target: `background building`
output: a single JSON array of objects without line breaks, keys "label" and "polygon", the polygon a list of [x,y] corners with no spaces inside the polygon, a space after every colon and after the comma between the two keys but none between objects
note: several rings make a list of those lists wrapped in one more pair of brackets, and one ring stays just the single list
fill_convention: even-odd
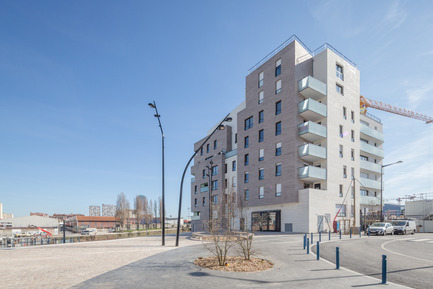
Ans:
[{"label": "background building", "polygon": [[102,216],[107,217],[114,217],[116,213],[116,206],[114,205],[106,204],[102,204]]},{"label": "background building", "polygon": [[89,216],[101,216],[101,208],[100,206],[92,205],[93,206],[89,206]]},{"label": "background building", "polygon": [[[246,78],[246,90],[245,101],[230,114],[234,121],[226,124],[226,129],[215,133],[195,158],[191,172],[194,176],[191,186],[192,231],[204,230],[210,215],[228,223],[227,206],[232,193],[236,195],[237,205],[245,213],[235,221],[235,227],[240,228],[245,225],[254,230],[293,232],[313,232],[340,229],[348,231],[349,226],[358,228],[360,221],[360,211],[376,211],[380,202],[380,170],[384,153],[382,148],[384,139],[380,120],[371,115],[360,115],[360,74],[355,64],[327,43],[315,51],[310,51],[298,38],[294,36],[251,68]],[[195,150],[203,143],[204,138],[193,145]],[[223,207],[211,213],[211,205]]]}]

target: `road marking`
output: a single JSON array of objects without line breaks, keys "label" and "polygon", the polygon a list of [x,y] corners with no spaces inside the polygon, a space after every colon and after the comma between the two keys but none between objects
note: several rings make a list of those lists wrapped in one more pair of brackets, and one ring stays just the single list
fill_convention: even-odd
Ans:
[{"label": "road marking", "polygon": [[426,243],[433,243],[433,241],[429,241]]},{"label": "road marking", "polygon": [[411,242],[419,242],[428,241],[432,239],[417,239],[415,240],[411,240]]},{"label": "road marking", "polygon": [[[415,257],[408,255],[403,254],[396,252],[393,251],[385,248],[385,244],[386,245],[389,243],[397,241],[401,241],[399,240],[393,240],[386,242],[381,245],[381,247],[382,249],[391,253],[406,257],[422,261],[433,263],[433,261]],[[423,240],[430,240],[428,239],[420,239]]]}]

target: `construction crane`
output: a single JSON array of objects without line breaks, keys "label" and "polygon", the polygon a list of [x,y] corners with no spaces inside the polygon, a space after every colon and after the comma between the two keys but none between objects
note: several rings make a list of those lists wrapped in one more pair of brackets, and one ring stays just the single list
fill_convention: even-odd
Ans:
[{"label": "construction crane", "polygon": [[426,122],[426,124],[431,123],[433,122],[433,118],[424,114],[417,113],[413,111],[401,108],[374,100],[365,98],[361,94],[360,99],[360,105],[361,113],[364,114],[367,112],[367,107],[369,107],[388,112],[415,119],[421,120]]}]

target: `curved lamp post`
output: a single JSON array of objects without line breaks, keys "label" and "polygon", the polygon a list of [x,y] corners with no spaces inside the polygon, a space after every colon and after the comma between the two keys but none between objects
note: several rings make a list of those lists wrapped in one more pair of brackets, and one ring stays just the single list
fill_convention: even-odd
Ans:
[{"label": "curved lamp post", "polygon": [[[205,140],[198,149],[197,149],[189,160],[185,168],[182,176],[180,188],[179,205],[178,213],[177,226],[176,242],[175,246],[179,246],[180,223],[181,214],[182,196],[184,178],[189,165],[195,156],[217,130],[224,130],[225,128],[223,124],[225,122],[231,122],[233,118],[229,117],[230,113],[216,126],[216,127],[212,132]],[[209,206],[210,204],[210,199],[209,201]],[[210,185],[209,183],[209,187],[210,189]]]},{"label": "curved lamp post", "polygon": [[398,164],[404,162],[400,160],[400,161],[394,163],[383,165],[381,165],[381,202],[380,217],[380,221],[383,222],[383,190],[383,168],[389,166],[396,164]]},{"label": "curved lamp post", "polygon": [[162,246],[166,245],[165,244],[165,198],[164,200],[165,193],[164,186],[165,188],[164,181],[164,142],[165,138],[160,120],[160,116],[157,109],[155,101],[152,102],[154,103],[148,103],[149,107],[154,108],[155,110],[155,115],[154,115],[158,120],[159,126],[161,131],[162,139],[162,219],[161,223],[162,229]]}]

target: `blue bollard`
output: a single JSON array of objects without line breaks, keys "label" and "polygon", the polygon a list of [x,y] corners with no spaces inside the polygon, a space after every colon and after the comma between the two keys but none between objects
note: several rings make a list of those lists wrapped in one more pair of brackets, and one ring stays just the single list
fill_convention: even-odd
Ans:
[{"label": "blue bollard", "polygon": [[386,261],[387,256],[386,255],[382,255],[382,284],[386,284],[387,280],[386,272],[387,270],[387,259]]},{"label": "blue bollard", "polygon": [[313,233],[311,233],[311,244],[313,244]]},{"label": "blue bollard", "polygon": [[328,239],[331,240],[331,231],[329,231],[328,234]]},{"label": "blue bollard", "polygon": [[306,245],[307,234],[304,234],[303,243],[303,248],[305,251]]},{"label": "blue bollard", "polygon": [[321,259],[320,258],[320,247],[319,246],[320,242],[317,242],[317,260]]},{"label": "blue bollard", "polygon": [[309,240],[307,237],[307,254],[309,254]]},{"label": "blue bollard", "polygon": [[321,232],[319,232],[319,242],[321,242]]},{"label": "blue bollard", "polygon": [[368,237],[370,237],[370,230],[368,230]]},{"label": "blue bollard", "polygon": [[361,239],[361,225],[359,228],[359,236]]},{"label": "blue bollard", "polygon": [[341,238],[341,231],[340,229],[339,234],[340,240]]},{"label": "blue bollard", "polygon": [[352,238],[352,229],[350,229],[350,238]]},{"label": "blue bollard", "polygon": [[339,247],[336,247],[336,269],[339,269],[340,265]]}]

